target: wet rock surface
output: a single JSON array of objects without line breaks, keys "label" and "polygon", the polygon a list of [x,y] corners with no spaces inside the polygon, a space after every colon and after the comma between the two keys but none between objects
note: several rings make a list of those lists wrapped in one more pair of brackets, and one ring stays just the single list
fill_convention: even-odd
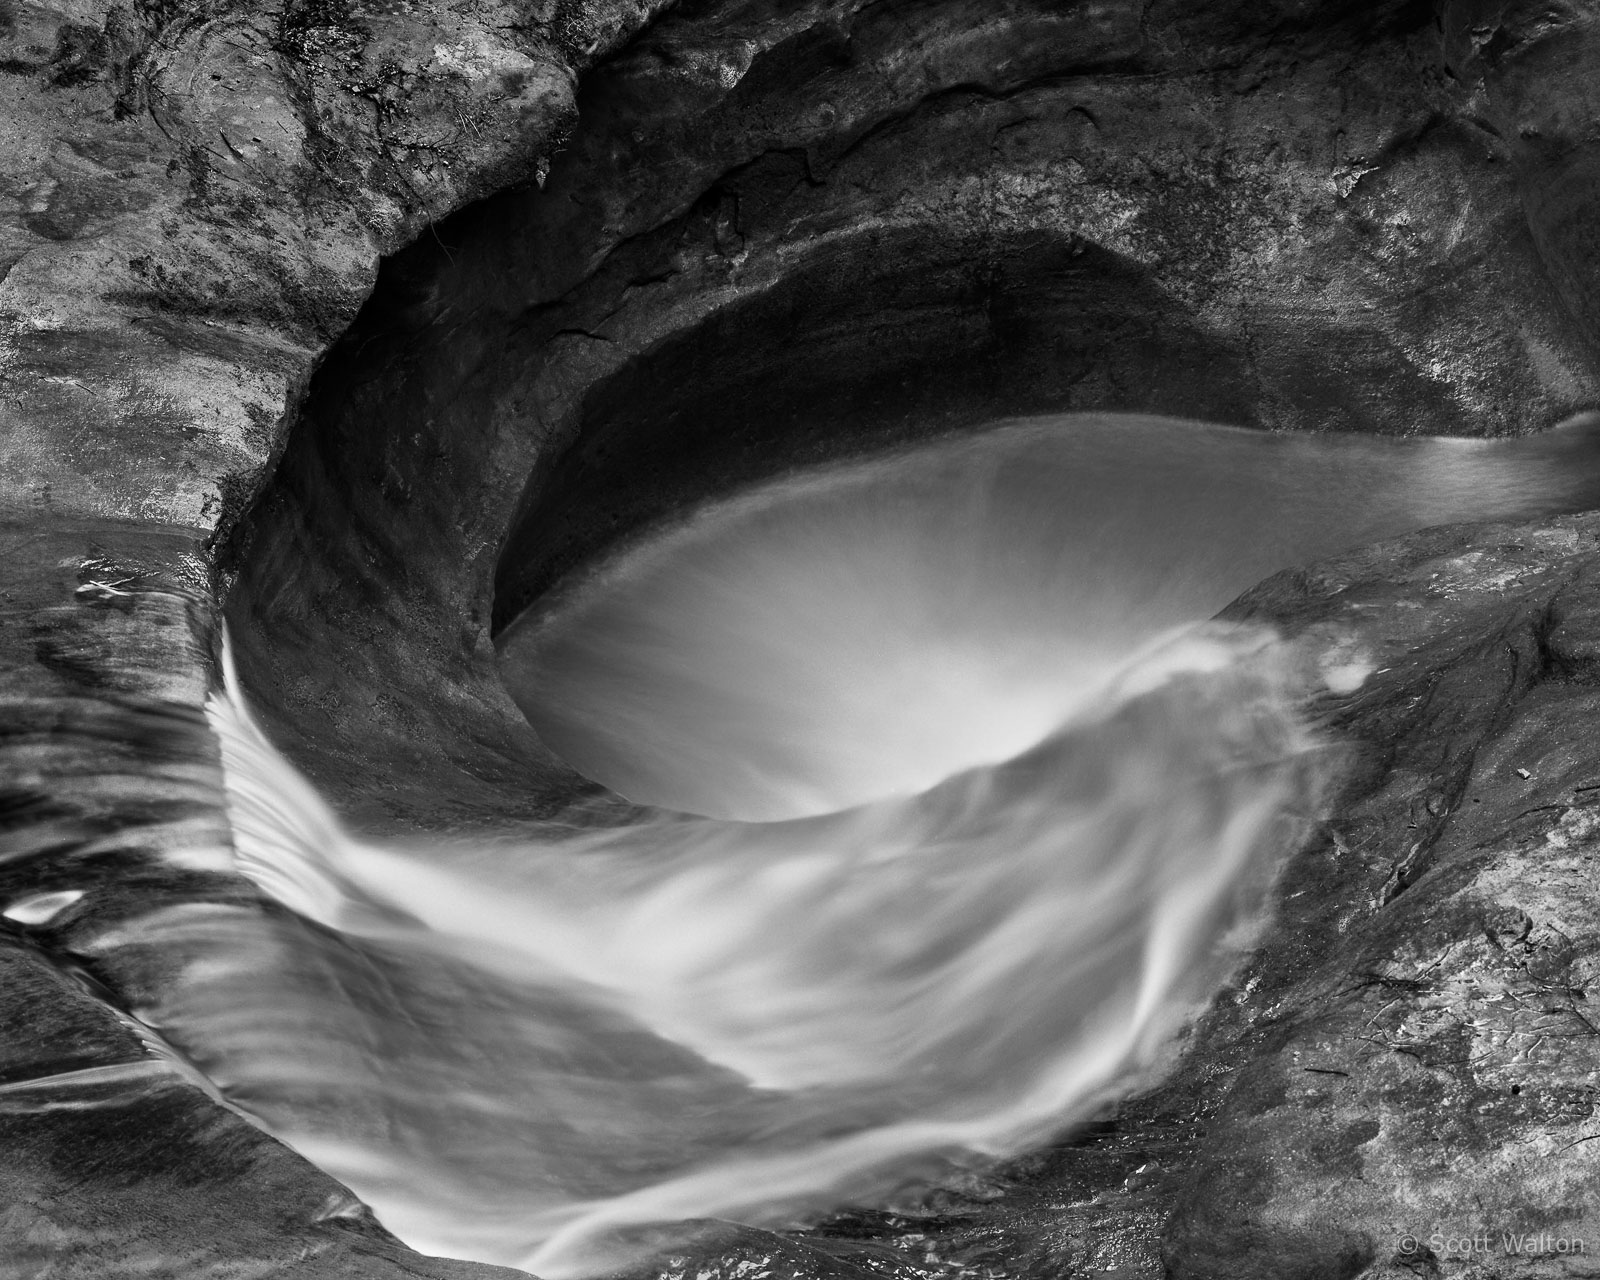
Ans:
[{"label": "wet rock surface", "polygon": [[[283,745],[359,822],[378,828],[501,826],[609,804],[543,749],[497,682],[493,629],[577,567],[691,500],[793,465],[1022,411],[1107,407],[1181,413],[1273,428],[1501,434],[1541,428],[1597,400],[1594,7],[1335,5],[721,4],[204,6],[0,3],[0,907],[1,1268],[8,1274],[497,1274],[405,1251],[329,1179],[209,1095],[181,1047],[153,1042],[137,1011],[178,962],[121,941],[120,925],[160,907],[272,912],[231,867],[216,755],[202,713],[225,607],[250,687]],[[1336,812],[1285,874],[1277,924],[1249,970],[1196,1030],[1172,1077],[1090,1131],[892,1213],[842,1217],[796,1237],[714,1233],[683,1274],[1273,1277],[1562,1276],[1595,1271],[1597,1018],[1586,1006],[1600,935],[1592,904],[1600,524],[1583,519],[1430,533],[1269,581],[1234,607],[1374,673],[1318,708],[1349,769]]]},{"label": "wet rock surface", "polygon": [[1600,1035],[1587,1005],[1598,948],[1593,896],[1595,751],[1589,725],[1597,700],[1592,659],[1595,521],[1585,518],[1545,526],[1434,533],[1258,588],[1235,611],[1281,619],[1291,632],[1345,626],[1380,666],[1357,695],[1330,713],[1330,726],[1355,744],[1355,775],[1320,848],[1302,855],[1290,877],[1280,930],[1301,939],[1304,950],[1280,947],[1248,988],[1257,1046],[1222,1105],[1166,1235],[1167,1260],[1174,1275],[1214,1275],[1225,1257],[1236,1275],[1592,1274],[1594,1100],[1600,1084]]}]

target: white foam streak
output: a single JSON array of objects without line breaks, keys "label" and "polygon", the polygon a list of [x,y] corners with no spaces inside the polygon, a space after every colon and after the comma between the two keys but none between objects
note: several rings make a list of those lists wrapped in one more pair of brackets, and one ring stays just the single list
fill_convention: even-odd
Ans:
[{"label": "white foam streak", "polygon": [[[236,689],[215,700],[242,871],[306,917],[342,933],[316,953],[346,987],[376,970],[474,972],[487,987],[450,1016],[486,1045],[478,1059],[414,1034],[418,1010],[354,1000],[343,1033],[329,996],[304,984],[305,942],[254,952],[250,979],[198,965],[166,1014],[208,1047],[234,1095],[372,1203],[386,1224],[417,1245],[561,1276],[594,1272],[625,1257],[611,1230],[710,1215],[765,1220],[890,1188],[932,1152],[1014,1150],[1129,1087],[1234,963],[1215,939],[1258,915],[1269,876],[1315,790],[1313,743],[1297,722],[1291,664],[1259,633],[1210,628],[1173,638],[1131,669],[1067,727],[1015,761],[961,773],[922,794],[794,821],[759,825],[667,814],[635,825],[483,846],[378,846],[352,839],[257,729]],[[524,1146],[472,1148],[456,1139],[474,1114],[510,1126]],[[617,1060],[617,1044],[675,1047],[656,1074]],[[404,1021],[409,1056],[376,1065],[369,1053]],[[377,1115],[359,1124],[306,1099],[327,1091]],[[296,1016],[347,1040],[343,1050],[310,1043]],[[517,1059],[516,1044],[563,1045],[555,1060]],[[598,1052],[607,1068],[575,1079],[570,1064]]]}]

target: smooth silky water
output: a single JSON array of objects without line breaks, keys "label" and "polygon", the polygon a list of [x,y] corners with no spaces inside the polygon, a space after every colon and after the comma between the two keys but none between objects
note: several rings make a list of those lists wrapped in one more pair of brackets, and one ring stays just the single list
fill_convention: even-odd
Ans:
[{"label": "smooth silky water", "polygon": [[877,1203],[966,1159],[1018,1152],[1149,1080],[1260,927],[1276,869],[1319,813],[1334,758],[1300,711],[1319,680],[1346,691],[1365,676],[1360,663],[1321,667],[1262,629],[1205,621],[1271,571],[1421,525],[1579,510],[1600,502],[1600,418],[1510,443],[1282,436],[1144,416],[1074,415],[999,424],[984,433],[778,480],[657,529],[520,617],[499,640],[505,683],[543,737],[574,766],[644,807],[625,825],[553,824],[500,840],[373,843],[353,837],[256,728],[235,681],[216,700],[239,867],[288,909],[274,915],[193,903],[128,926],[104,945],[148,943],[184,960],[158,1007],[138,1011],[236,1106],[350,1185],[394,1232],[425,1251],[520,1265],[551,1277],[597,1272],[678,1240],[671,1223],[711,1217],[782,1226],[848,1203]]}]

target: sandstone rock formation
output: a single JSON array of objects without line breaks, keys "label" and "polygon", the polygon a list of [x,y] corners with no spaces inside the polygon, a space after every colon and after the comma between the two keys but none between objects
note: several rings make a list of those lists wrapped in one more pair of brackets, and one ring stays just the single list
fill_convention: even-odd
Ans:
[{"label": "sandstone rock formation", "polygon": [[[172,963],[118,934],[118,924],[174,901],[267,909],[230,866],[216,754],[200,712],[226,613],[250,686],[280,741],[356,821],[380,829],[539,820],[593,791],[539,745],[494,676],[491,632],[566,573],[685,502],[792,465],[1013,413],[1062,408],[1141,408],[1274,428],[1490,435],[1532,431],[1600,401],[1599,10],[1594,4],[1088,3],[857,0],[419,4],[0,1],[0,871],[4,902],[84,891],[45,924],[0,920],[6,1038],[0,1065],[0,1258],[22,1275],[203,1274],[486,1274],[404,1251],[342,1189],[199,1088],[177,1045],[153,1052],[136,1013]],[[1428,1255],[1434,1224],[1590,1239],[1595,1031],[1582,1003],[1599,943],[1586,899],[1593,684],[1596,526],[1583,520],[1431,534],[1267,584],[1239,605],[1387,668],[1325,714],[1357,748],[1340,813],[1291,869],[1280,926],[1167,1084],[1097,1131],[977,1180],[933,1219],[843,1219],[802,1240],[735,1232],[723,1268],[764,1258],[772,1274],[977,1274],[1229,1277],[1565,1274],[1562,1262]]]}]

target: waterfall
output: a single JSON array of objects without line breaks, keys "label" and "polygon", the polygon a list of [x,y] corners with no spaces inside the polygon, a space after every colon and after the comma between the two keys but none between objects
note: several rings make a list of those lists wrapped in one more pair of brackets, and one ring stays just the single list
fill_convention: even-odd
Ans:
[{"label": "waterfall", "polygon": [[1446,520],[1570,508],[1588,502],[1592,423],[1540,440],[1493,444],[1278,437],[1173,421],[1100,415],[1037,421],[777,481],[658,529],[521,618],[501,640],[505,680],[535,726],[574,764],[641,805],[628,822],[575,819],[491,838],[375,841],[352,835],[259,729],[235,677],[213,698],[238,866],[283,908],[269,913],[190,903],[128,926],[177,959],[159,1007],[142,1012],[237,1106],[355,1189],[394,1232],[422,1250],[528,1267],[547,1277],[598,1273],[679,1238],[671,1224],[715,1217],[779,1226],[937,1177],[948,1159],[1015,1153],[1084,1118],[1159,1072],[1181,1027],[1217,992],[1263,923],[1275,872],[1318,814],[1334,766],[1301,710],[1320,680],[1346,690],[1366,674],[1358,659],[1332,671],[1262,628],[1206,621],[1231,596],[1273,569],[1368,538]]}]

